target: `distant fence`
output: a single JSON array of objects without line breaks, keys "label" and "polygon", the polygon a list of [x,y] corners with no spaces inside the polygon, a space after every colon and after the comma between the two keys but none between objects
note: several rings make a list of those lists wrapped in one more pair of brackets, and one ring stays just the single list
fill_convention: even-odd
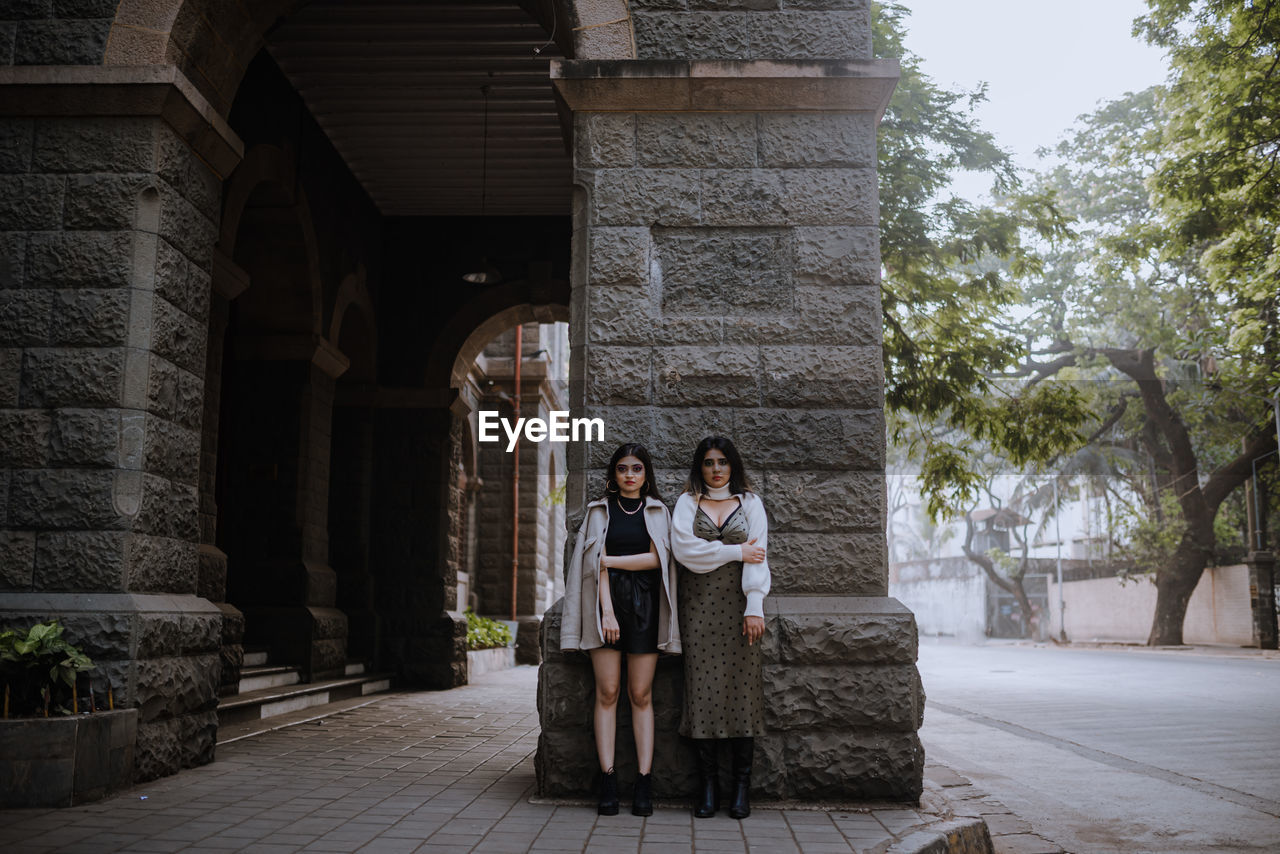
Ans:
[{"label": "distant fence", "polygon": [[[1116,578],[1103,578],[1065,582],[1063,586],[1067,638],[1072,641],[1090,641],[1094,640],[1145,643],[1150,633],[1155,611],[1156,588],[1148,578],[1142,577],[1123,584]],[[1236,565],[1209,569],[1205,571],[1189,603],[1184,628],[1184,642],[1191,644],[1222,644],[1246,646],[1252,642],[1252,620],[1247,566]],[[1049,588],[1050,631],[1055,638],[1060,632],[1057,584],[1051,579]]]}]

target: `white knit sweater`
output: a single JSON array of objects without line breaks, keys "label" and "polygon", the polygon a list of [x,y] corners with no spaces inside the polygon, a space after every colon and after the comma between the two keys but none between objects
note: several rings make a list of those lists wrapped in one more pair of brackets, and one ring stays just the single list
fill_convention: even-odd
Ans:
[{"label": "white knit sweater", "polygon": [[[692,532],[698,503],[694,496],[686,493],[679,496],[672,517],[672,553],[677,561],[691,571],[701,573],[713,571],[726,563],[742,560],[742,547],[700,538]],[[763,600],[772,583],[767,560],[760,563],[743,563],[742,586],[747,601],[744,616],[763,616]],[[768,549],[768,523],[763,501],[753,493],[747,492],[738,494],[749,530],[748,541],[754,539],[757,546]]]}]

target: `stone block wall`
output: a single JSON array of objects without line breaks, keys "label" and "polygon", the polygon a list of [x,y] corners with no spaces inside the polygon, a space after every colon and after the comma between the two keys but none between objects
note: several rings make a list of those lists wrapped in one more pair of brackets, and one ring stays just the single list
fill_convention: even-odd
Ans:
[{"label": "stone block wall", "polygon": [[723,59],[794,58],[868,59],[871,55],[870,29],[867,25],[869,0],[694,0],[635,0],[630,4],[638,59],[685,59],[693,57]]},{"label": "stone block wall", "polygon": [[[571,398],[575,411],[605,420],[607,440],[578,448],[570,460],[569,505],[574,525],[615,445],[640,440],[652,451],[661,487],[673,502],[684,484],[693,447],[712,432],[732,437],[769,512],[773,591],[766,601],[765,681],[769,735],[757,741],[755,789],[780,798],[916,800],[922,788],[923,755],[917,735],[924,700],[915,662],[916,629],[912,614],[888,596],[885,540],[884,433],[875,129],[897,69],[870,61],[869,5],[861,0],[801,3],[641,2],[633,5],[637,62],[563,62],[552,71],[573,114],[575,182],[580,189],[575,210]],[[557,655],[558,623],[544,624],[538,783],[543,794],[583,793],[594,779],[595,761],[589,724],[591,674],[585,655]],[[655,690],[658,723],[655,790],[682,794],[692,779],[690,748],[677,736],[682,674],[675,662],[660,667]],[[626,783],[629,745],[620,722],[618,761]]]},{"label": "stone block wall", "polygon": [[0,65],[96,65],[102,62],[117,4],[116,0],[8,0],[0,9]]},{"label": "stone block wall", "polygon": [[[5,564],[0,624],[64,614],[71,640],[84,644],[113,684],[117,702],[140,708],[138,772],[143,780],[210,758],[213,749],[221,614],[198,596],[198,476],[211,254],[218,211],[219,177],[159,116],[85,117],[0,118],[0,524],[0,563]],[[41,33],[33,17],[19,32]]]}]

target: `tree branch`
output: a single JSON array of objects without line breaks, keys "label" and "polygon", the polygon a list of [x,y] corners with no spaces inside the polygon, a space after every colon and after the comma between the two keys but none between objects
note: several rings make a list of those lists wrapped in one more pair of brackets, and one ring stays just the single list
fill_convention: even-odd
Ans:
[{"label": "tree branch", "polygon": [[1276,441],[1269,422],[1267,427],[1255,432],[1248,437],[1244,448],[1239,455],[1213,472],[1203,489],[1204,499],[1214,513],[1229,494],[1245,482],[1251,476],[1253,461],[1276,448]]}]

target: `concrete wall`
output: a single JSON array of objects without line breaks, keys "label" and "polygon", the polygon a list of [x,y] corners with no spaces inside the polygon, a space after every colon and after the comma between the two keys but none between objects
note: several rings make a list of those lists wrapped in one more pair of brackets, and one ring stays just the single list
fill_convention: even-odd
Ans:
[{"label": "concrete wall", "polygon": [[888,592],[915,613],[920,635],[947,636],[974,642],[986,636],[987,581],[981,569],[966,558],[941,558],[936,560],[916,561],[892,565]]},{"label": "concrete wall", "polygon": [[[1063,585],[1067,638],[1074,641],[1102,640],[1145,643],[1149,635],[1155,610],[1156,587],[1144,577],[1123,585],[1118,578],[1069,581]],[[1251,645],[1252,637],[1248,568],[1243,565],[1208,569],[1203,575],[1190,601],[1184,625],[1184,641],[1188,644],[1222,644],[1244,646]],[[1052,635],[1058,636],[1061,628],[1058,612],[1057,585],[1051,582],[1049,588]]]}]

